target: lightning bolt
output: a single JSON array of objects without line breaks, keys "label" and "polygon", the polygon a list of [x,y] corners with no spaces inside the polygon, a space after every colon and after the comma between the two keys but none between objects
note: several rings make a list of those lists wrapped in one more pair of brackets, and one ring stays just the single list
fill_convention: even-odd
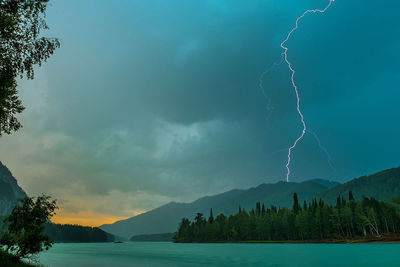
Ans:
[{"label": "lightning bolt", "polygon": [[307,132],[313,135],[316,140],[318,144],[320,149],[324,152],[327,158],[328,164],[333,171],[336,171],[335,167],[333,166],[331,161],[331,157],[329,153],[325,147],[322,144],[319,138],[316,133],[308,129],[307,128]]},{"label": "lightning bolt", "polygon": [[271,98],[268,97],[263,86],[263,82],[264,76],[274,69],[275,67],[279,66],[283,63],[284,59],[284,56],[282,52],[281,57],[281,58],[279,62],[275,62],[267,69],[260,75],[259,80],[259,88],[260,88],[265,99],[266,99],[267,105],[266,109],[267,109],[268,114],[266,118],[266,122],[270,118],[274,109],[274,108],[271,104]]},{"label": "lightning bolt", "polygon": [[284,59],[284,53],[282,53],[281,56],[281,60],[279,62],[275,62],[267,69],[262,73],[261,74],[259,78],[259,86],[262,90],[263,88],[263,82],[264,76],[274,69],[275,67],[279,66],[283,63]]},{"label": "lightning bolt", "polygon": [[[308,129],[307,128],[307,133],[310,133],[314,138],[317,142],[319,147],[324,153],[326,155],[328,164],[331,169],[336,172],[336,168],[333,166],[331,157],[327,149],[323,146],[321,141],[316,133]],[[274,156],[274,155],[282,152],[286,152],[288,149],[289,148],[284,148],[282,149],[276,150],[272,152],[271,152],[269,156]]]},{"label": "lightning bolt", "polygon": [[298,28],[299,21],[306,15],[310,13],[324,13],[332,4],[336,0],[329,0],[329,4],[323,9],[313,9],[307,10],[300,16],[296,20],[295,26],[289,32],[286,38],[280,45],[283,50],[284,59],[288,67],[291,72],[291,80],[293,88],[294,88],[297,100],[297,111],[300,117],[303,128],[301,135],[296,139],[291,147],[289,147],[288,152],[286,167],[287,171],[286,177],[286,181],[289,182],[290,171],[291,155],[292,151],[296,146],[299,141],[303,138],[307,130],[307,127],[302,113],[300,107],[300,99],[299,95],[298,88],[294,80],[295,72],[294,68],[293,68],[291,63],[288,59],[288,47],[284,45],[289,40],[291,36]]}]

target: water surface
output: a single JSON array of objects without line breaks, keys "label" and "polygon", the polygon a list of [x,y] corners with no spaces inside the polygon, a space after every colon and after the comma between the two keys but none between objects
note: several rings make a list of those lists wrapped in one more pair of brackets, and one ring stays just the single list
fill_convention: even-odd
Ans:
[{"label": "water surface", "polygon": [[179,244],[164,242],[127,242],[122,244],[106,243],[59,243],[54,245],[52,249],[41,254],[40,262],[46,266],[62,267],[66,266],[70,267],[77,266],[83,267],[98,266],[110,266],[114,267],[125,266],[160,266],[164,267],[175,266],[308,266],[400,266],[400,244],[266,244]]}]

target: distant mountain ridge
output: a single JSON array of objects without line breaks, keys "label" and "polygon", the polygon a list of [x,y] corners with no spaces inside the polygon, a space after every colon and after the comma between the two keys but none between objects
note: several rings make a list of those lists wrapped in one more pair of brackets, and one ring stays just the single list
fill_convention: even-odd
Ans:
[{"label": "distant mountain ridge", "polygon": [[[114,235],[123,237],[128,239],[136,235],[150,235],[175,232],[179,223],[183,217],[192,219],[198,211],[208,217],[211,207],[215,216],[220,213],[227,215],[237,212],[239,206],[247,210],[253,208],[256,202],[263,202],[267,207],[271,205],[280,206],[291,206],[294,192],[298,194],[300,201],[316,198],[321,198],[330,203],[334,203],[338,194],[347,195],[350,189],[356,199],[360,199],[364,196],[373,197],[379,200],[390,200],[394,197],[400,197],[400,167],[380,171],[374,174],[353,179],[343,184],[332,181],[317,179],[297,183],[293,182],[279,182],[272,184],[264,184],[248,189],[236,189],[216,195],[203,197],[190,203],[180,203],[172,202],[142,214],[110,224],[100,226],[99,228]],[[10,213],[13,207],[19,199],[28,196],[21,188],[8,168],[0,162],[0,218]]]},{"label": "distant mountain ridge", "polygon": [[140,235],[131,237],[129,241],[138,242],[169,242],[173,241],[173,239],[174,233],[163,233],[161,234]]},{"label": "distant mountain ridge", "polygon": [[215,216],[220,213],[227,215],[231,214],[237,211],[239,205],[245,209],[250,209],[254,207],[256,202],[261,202],[268,206],[272,205],[279,206],[291,206],[294,192],[298,194],[300,201],[306,200],[310,200],[315,197],[324,199],[327,202],[334,203],[338,194],[347,195],[348,191],[352,190],[353,194],[356,199],[360,199],[364,196],[373,197],[379,200],[390,200],[394,197],[400,197],[400,167],[382,171],[371,175],[353,179],[343,184],[332,181],[317,179],[306,181],[299,183],[287,182],[280,182],[273,184],[264,184],[245,190],[236,189],[220,194],[212,196],[207,196],[190,203],[180,203],[172,202],[142,214],[110,224],[100,226],[100,228],[113,234],[123,236],[129,238],[136,235],[149,235],[176,231],[178,225],[182,218],[187,218],[192,219],[197,212],[202,212],[207,218],[211,207]]},{"label": "distant mountain ridge", "polygon": [[136,235],[166,233],[176,231],[178,224],[183,217],[192,219],[198,211],[208,216],[211,207],[215,216],[220,213],[227,215],[237,212],[239,206],[245,209],[252,209],[257,201],[262,202],[267,206],[273,205],[280,206],[287,206],[292,204],[292,196],[295,191],[302,199],[308,199],[329,188],[319,183],[311,181],[306,181],[301,183],[289,182],[280,182],[272,184],[264,184],[245,190],[236,189],[224,193],[211,196],[207,196],[190,203],[180,203],[172,202],[142,214],[130,218],[125,220],[118,221],[112,224],[106,224],[99,227],[105,231],[117,235],[129,238]]},{"label": "distant mountain ridge", "polygon": [[16,178],[12,174],[8,168],[0,161],[0,216],[3,216],[9,214],[16,203],[17,203],[18,199],[23,198],[27,196],[26,194],[18,184]]},{"label": "distant mountain ridge", "polygon": [[340,183],[336,181],[327,180],[323,179],[314,179],[310,180],[307,181],[310,181],[315,182],[322,185],[327,187],[329,188],[339,185]]},{"label": "distant mountain ridge", "polygon": [[379,200],[392,200],[393,197],[400,197],[400,167],[397,167],[381,171],[371,175],[364,176],[357,178],[351,180],[347,182],[333,187],[317,195],[316,197],[324,199],[327,202],[333,204],[336,200],[338,194],[341,194],[347,196],[349,191],[352,191],[353,195],[355,199],[360,199],[364,196],[373,197]]}]

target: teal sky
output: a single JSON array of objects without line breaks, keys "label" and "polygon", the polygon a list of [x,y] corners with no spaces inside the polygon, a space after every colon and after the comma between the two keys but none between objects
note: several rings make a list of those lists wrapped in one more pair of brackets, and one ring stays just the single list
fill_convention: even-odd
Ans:
[{"label": "teal sky", "polygon": [[[247,188],[261,183],[284,180],[286,152],[281,150],[289,147],[301,131],[294,92],[290,84],[290,73],[284,63],[265,75],[263,82],[266,98],[259,87],[259,75],[280,58],[280,43],[293,25],[297,16],[309,8],[324,8],[328,0],[287,0],[230,1],[226,0],[66,1],[52,1],[47,18],[50,29],[44,35],[60,38],[62,46],[49,61],[37,70],[34,81],[21,80],[19,90],[27,110],[20,116],[24,126],[18,133],[0,138],[0,160],[8,166],[29,194],[49,193],[61,200],[64,217],[97,219],[100,223],[111,218],[127,217],[173,200],[186,201],[235,188]],[[291,181],[319,178],[341,181],[400,165],[398,151],[400,147],[400,119],[399,53],[400,37],[396,32],[400,25],[398,19],[399,1],[336,0],[326,13],[306,16],[289,42],[289,58],[297,72],[295,78],[299,88],[302,108],[308,128],[316,133],[329,153],[334,170],[329,166],[327,158],[312,135],[307,134],[293,153]]]}]

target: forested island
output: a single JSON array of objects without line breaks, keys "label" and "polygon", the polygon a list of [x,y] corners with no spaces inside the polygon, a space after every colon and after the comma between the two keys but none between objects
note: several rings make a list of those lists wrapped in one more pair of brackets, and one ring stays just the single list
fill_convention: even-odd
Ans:
[{"label": "forested island", "polygon": [[239,208],[237,213],[228,217],[220,213],[215,219],[211,208],[209,219],[204,218],[199,212],[193,221],[183,218],[174,237],[174,242],[282,242],[331,242],[381,240],[385,239],[394,240],[400,239],[400,199],[393,199],[393,201],[379,201],[373,198],[364,197],[360,200],[355,200],[350,190],[347,201],[342,195],[337,196],[336,205],[330,205],[321,200],[313,199],[308,204],[305,200],[300,206],[297,194],[293,193],[293,208],[271,206],[267,208],[259,202],[249,211]]}]

